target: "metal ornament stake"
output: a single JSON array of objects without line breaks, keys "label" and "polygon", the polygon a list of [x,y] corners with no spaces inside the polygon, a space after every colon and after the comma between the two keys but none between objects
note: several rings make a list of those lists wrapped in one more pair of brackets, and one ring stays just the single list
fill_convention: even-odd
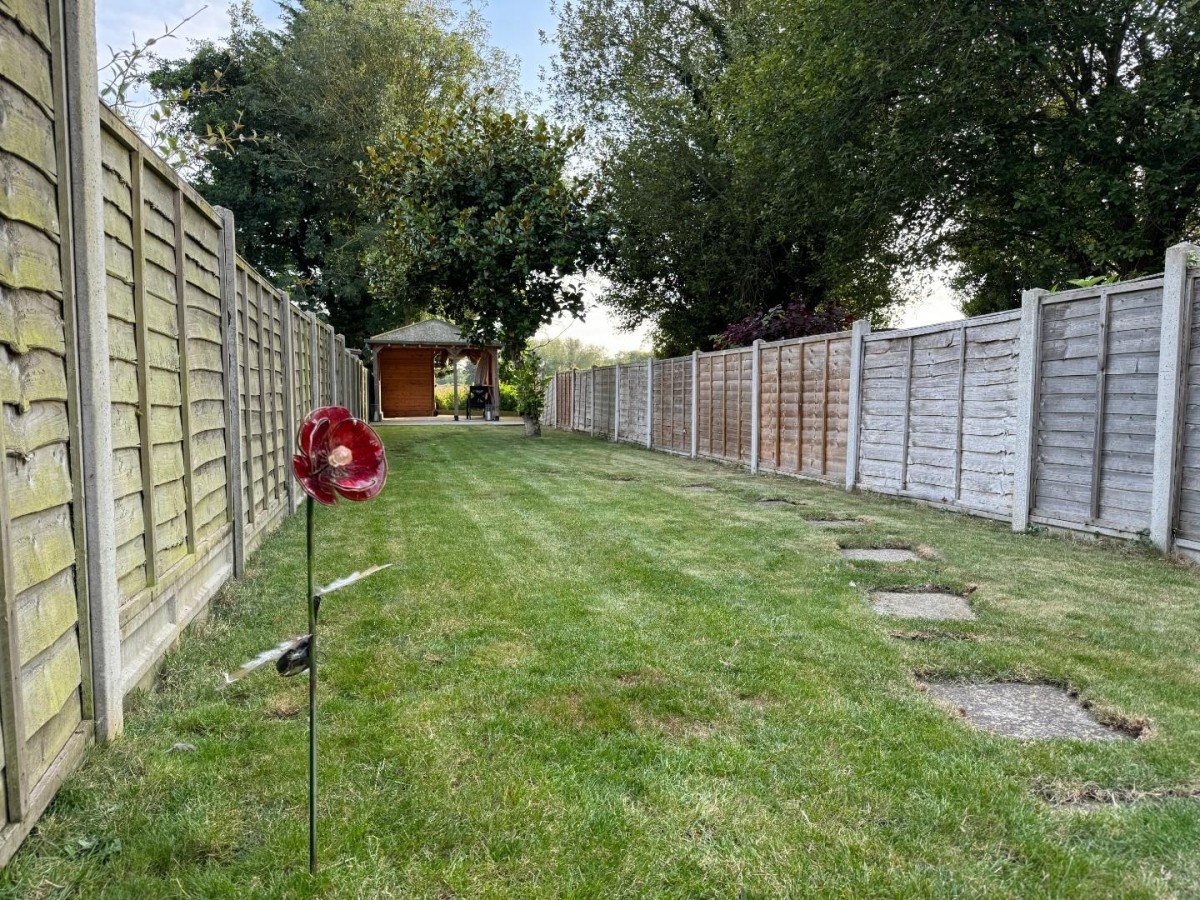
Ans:
[{"label": "metal ornament stake", "polygon": [[309,873],[315,877],[318,871],[317,832],[317,630],[319,609],[324,596],[352,585],[379,571],[390,567],[390,563],[374,566],[341,578],[321,587],[316,587],[314,575],[314,536],[315,502],[333,506],[340,500],[360,502],[372,499],[382,491],[387,477],[387,459],[382,442],[369,424],[354,418],[346,408],[331,406],[317,409],[309,414],[299,428],[296,454],[292,460],[293,473],[306,493],[306,549],[308,633],[285,640],[246,662],[234,674],[225,673],[223,687],[228,687],[272,661],[278,673],[286,677],[309,671]]},{"label": "metal ornament stake", "polygon": [[318,864],[317,857],[317,735],[316,731],[317,649],[316,635],[317,629],[318,598],[315,590],[314,573],[314,499],[309,495],[306,499],[306,538],[309,642],[308,646],[309,664],[309,839],[310,874],[316,877]]}]

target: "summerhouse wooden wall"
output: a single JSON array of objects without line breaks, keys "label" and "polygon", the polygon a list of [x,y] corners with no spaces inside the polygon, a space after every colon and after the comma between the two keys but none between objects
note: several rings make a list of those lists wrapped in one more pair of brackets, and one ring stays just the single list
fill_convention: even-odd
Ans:
[{"label": "summerhouse wooden wall", "polygon": [[5,608],[0,623],[0,864],[9,858],[92,739],[120,732],[124,694],[147,681],[181,632],[299,498],[288,469],[295,423],[316,404],[338,403],[365,415],[365,369],[330,327],[298,308],[235,254],[232,216],[208,205],[114,115],[96,101],[91,6],[50,0],[16,0],[0,5],[0,455],[0,590]]}]

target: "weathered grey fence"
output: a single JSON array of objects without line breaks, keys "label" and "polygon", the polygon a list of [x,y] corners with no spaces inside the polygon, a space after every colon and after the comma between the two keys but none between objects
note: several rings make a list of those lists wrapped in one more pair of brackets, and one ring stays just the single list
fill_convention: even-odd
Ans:
[{"label": "weathered grey fence", "polygon": [[119,734],[125,693],[146,682],[181,632],[299,498],[288,472],[295,424],[315,404],[338,402],[361,416],[365,410],[365,370],[329,327],[299,309],[235,254],[232,216],[211,207],[96,99],[94,9],[89,2],[19,0],[0,6],[0,400],[4,404],[0,435],[0,603],[0,796],[0,864],[10,857],[91,740]]},{"label": "weathered grey fence", "polygon": [[[652,362],[651,385],[646,384],[647,364],[560,373],[548,385],[548,423],[667,451],[737,463],[752,469],[813,477],[1010,521],[1020,531],[1033,524],[1124,538],[1147,536],[1160,548],[1200,557],[1200,270],[1194,267],[1195,246],[1184,244],[1168,250],[1163,276],[1057,293],[1029,291],[1019,310],[920,328],[872,334],[864,321],[852,331]],[[615,404],[604,398],[615,383]]]},{"label": "weathered grey fence", "polygon": [[858,486],[877,491],[949,505],[981,514],[1003,517],[1011,516],[1016,446],[1017,360],[1020,312],[1010,312],[919,329],[864,335],[859,395]]}]

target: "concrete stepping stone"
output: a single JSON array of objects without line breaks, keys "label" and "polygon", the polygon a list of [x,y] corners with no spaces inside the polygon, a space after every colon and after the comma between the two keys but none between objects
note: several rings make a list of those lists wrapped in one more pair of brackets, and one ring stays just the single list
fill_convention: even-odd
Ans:
[{"label": "concrete stepping stone", "polygon": [[711,492],[715,490],[713,486],[705,484],[695,483],[697,484],[690,484],[682,486],[684,490],[694,492]]},{"label": "concrete stepping stone", "polygon": [[1129,735],[1099,723],[1064,689],[1050,685],[1011,683],[964,684],[960,683],[926,683],[924,688],[935,698],[958,708],[970,724],[979,729],[1008,737],[1026,740],[1045,739],[1063,739],[1097,741],[1128,739]]},{"label": "concrete stepping stone", "polygon": [[848,560],[893,563],[916,561],[921,561],[921,557],[913,550],[897,548],[841,548],[841,556]]},{"label": "concrete stepping stone", "polygon": [[872,591],[871,594],[873,607],[878,614],[886,616],[935,620],[976,620],[976,615],[965,598],[948,593],[928,591],[918,592]]},{"label": "concrete stepping stone", "polygon": [[855,519],[807,519],[805,523],[813,527],[825,529],[858,527],[864,524],[860,521]]}]

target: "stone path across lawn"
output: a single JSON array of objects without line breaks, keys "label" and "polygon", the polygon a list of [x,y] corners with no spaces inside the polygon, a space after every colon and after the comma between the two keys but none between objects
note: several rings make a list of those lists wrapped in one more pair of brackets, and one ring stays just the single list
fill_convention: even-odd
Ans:
[{"label": "stone path across lawn", "polygon": [[1007,683],[964,684],[960,683],[929,683],[924,686],[933,697],[960,708],[969,723],[979,729],[1018,739],[1068,739],[1094,741],[1127,739],[1128,735],[1099,723],[1064,689],[1050,685]]},{"label": "stone path across lawn", "polygon": [[882,615],[907,618],[918,618],[934,620],[975,620],[976,616],[965,598],[944,592],[909,592],[871,591],[874,610]]},{"label": "stone path across lawn", "polygon": [[842,548],[840,552],[844,559],[856,561],[868,561],[890,563],[920,561],[921,557],[911,549],[887,548]]}]

